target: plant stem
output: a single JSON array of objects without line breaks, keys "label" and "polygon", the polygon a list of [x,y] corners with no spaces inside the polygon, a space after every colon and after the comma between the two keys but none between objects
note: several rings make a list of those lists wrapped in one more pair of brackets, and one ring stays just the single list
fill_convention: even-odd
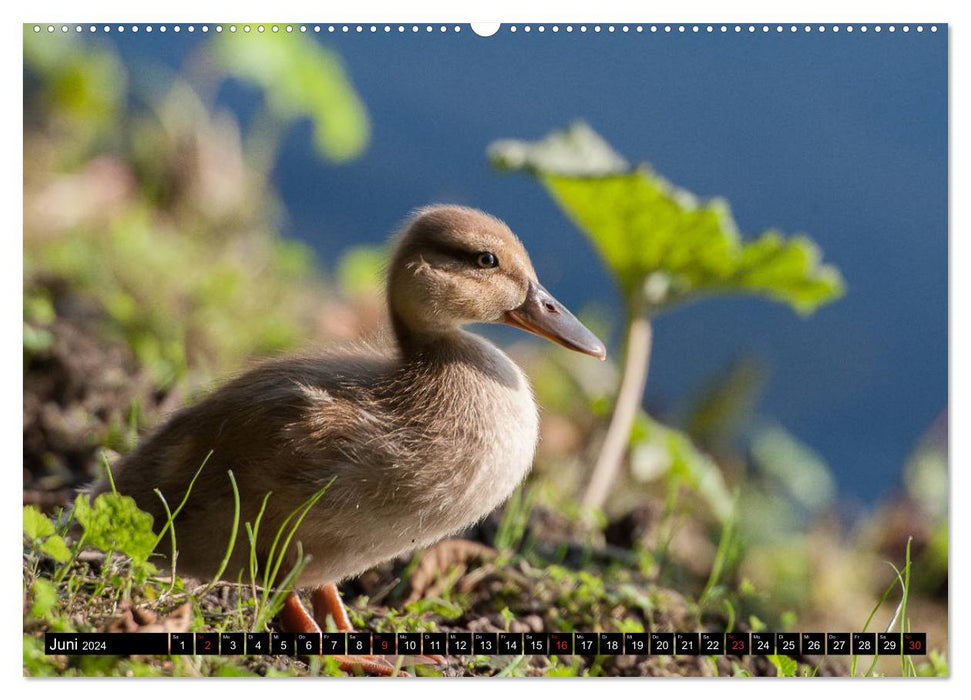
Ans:
[{"label": "plant stem", "polygon": [[635,315],[629,327],[624,368],[618,396],[605,439],[582,501],[585,511],[589,513],[602,508],[616,479],[643,396],[647,379],[652,343],[652,330],[649,318],[645,315]]}]

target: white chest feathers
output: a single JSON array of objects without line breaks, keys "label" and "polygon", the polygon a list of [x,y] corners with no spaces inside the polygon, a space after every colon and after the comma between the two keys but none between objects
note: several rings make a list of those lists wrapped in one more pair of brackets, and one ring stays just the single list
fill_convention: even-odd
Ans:
[{"label": "white chest feathers", "polygon": [[502,504],[522,481],[532,465],[538,438],[538,411],[528,380],[519,368],[503,353],[492,345],[483,352],[492,367],[489,380],[470,381],[465,384],[460,398],[451,404],[448,455],[443,455],[442,464],[448,466],[439,472],[439,482],[429,491],[438,491],[440,496],[425,504],[434,525],[427,534],[434,539],[458,532],[482,519]]}]

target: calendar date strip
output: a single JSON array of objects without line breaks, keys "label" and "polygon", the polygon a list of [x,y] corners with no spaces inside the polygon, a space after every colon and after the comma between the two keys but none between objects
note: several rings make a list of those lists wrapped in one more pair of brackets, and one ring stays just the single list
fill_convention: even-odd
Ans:
[{"label": "calendar date strip", "polygon": [[88,633],[47,632],[44,645],[46,655],[273,655],[296,656],[331,655],[447,655],[451,656],[490,655],[666,655],[670,656],[715,655],[743,656],[776,654],[794,656],[854,655],[926,655],[926,633],[696,632],[597,633],[589,632],[528,632],[524,633],[446,632],[381,633],[363,632],[308,634],[264,633]]}]

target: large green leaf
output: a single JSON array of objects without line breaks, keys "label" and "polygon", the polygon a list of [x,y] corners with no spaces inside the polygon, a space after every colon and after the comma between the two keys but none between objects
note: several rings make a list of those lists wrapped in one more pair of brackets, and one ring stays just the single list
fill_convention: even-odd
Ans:
[{"label": "large green leaf", "polygon": [[563,211],[591,238],[632,304],[646,302],[656,310],[698,295],[721,293],[756,293],[788,304],[804,314],[843,294],[843,282],[837,268],[822,264],[816,244],[804,236],[785,237],[771,229],[750,242],[742,241],[727,203],[719,198],[703,201],[665,181],[645,164],[633,169],[585,124],[577,124],[534,143],[508,140],[495,142],[490,148],[490,159],[497,168],[528,171],[542,182]]},{"label": "large green leaf", "polygon": [[225,69],[234,77],[254,83],[262,89],[270,112],[284,122],[307,117],[314,124],[314,144],[324,157],[333,161],[346,161],[354,158],[362,152],[369,138],[369,122],[366,110],[353,87],[338,55],[309,37],[297,34],[261,34],[255,36],[223,33],[216,40],[215,53]]}]

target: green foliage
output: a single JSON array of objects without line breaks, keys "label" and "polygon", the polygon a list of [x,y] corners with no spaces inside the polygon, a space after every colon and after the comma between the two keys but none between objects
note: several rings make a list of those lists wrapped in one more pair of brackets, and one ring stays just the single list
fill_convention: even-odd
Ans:
[{"label": "green foliage", "polygon": [[23,529],[25,536],[32,540],[48,537],[54,534],[55,530],[53,523],[34,505],[23,506]]},{"label": "green foliage", "polygon": [[54,658],[46,654],[44,650],[44,640],[41,638],[24,635],[23,640],[23,662],[24,676],[33,677],[42,677],[60,675],[58,665]]},{"label": "green foliage", "polygon": [[787,656],[775,654],[767,657],[776,669],[778,677],[796,677],[798,666],[797,661]]},{"label": "green foliage", "polygon": [[29,323],[23,323],[23,348],[26,353],[34,353],[42,351],[50,347],[54,340],[53,334],[49,331],[45,329],[39,329]]},{"label": "green foliage", "polygon": [[338,55],[311,38],[300,34],[268,33],[257,35],[224,32],[215,38],[215,55],[225,70],[233,76],[258,86],[263,92],[267,107],[274,117],[285,122],[307,117],[314,124],[314,144],[319,153],[329,160],[340,162],[351,160],[363,152],[369,137],[369,124],[366,109],[354,90]]},{"label": "green foliage", "polygon": [[337,280],[341,290],[348,294],[354,295],[374,292],[382,288],[384,284],[384,274],[388,258],[388,250],[383,246],[367,246],[362,245],[352,247],[345,252],[339,260],[336,272]]},{"label": "green foliage", "polygon": [[[298,270],[278,265],[273,254],[274,240],[253,241],[248,248],[224,244],[218,240],[171,229],[150,219],[147,207],[117,217],[105,231],[81,230],[29,250],[39,270],[72,280],[76,289],[85,290],[101,300],[110,320],[109,330],[123,338],[160,386],[167,387],[184,377],[189,365],[231,366],[250,354],[275,352],[294,345],[300,336],[299,320],[278,311],[290,304],[299,312],[304,305],[292,284],[308,276],[306,264]],[[253,270],[247,258],[259,256],[264,261]]]},{"label": "green foliage", "polygon": [[733,505],[728,517],[724,520],[714,561],[704,589],[699,598],[699,603],[703,606],[713,607],[719,600],[726,606],[730,620],[726,630],[730,632],[733,626],[734,610],[731,602],[727,597],[730,592],[724,581],[726,574],[733,568],[739,557],[740,543],[737,532],[737,508]]},{"label": "green foliage", "polygon": [[232,470],[228,470],[227,475],[230,481],[234,497],[234,512],[233,523],[227,544],[225,553],[219,567],[214,575],[212,580],[208,586],[204,589],[203,594],[209,591],[215,585],[216,581],[221,580],[233,553],[237,537],[240,518],[240,495],[236,480]]},{"label": "green foliage", "polygon": [[949,677],[949,666],[946,657],[940,652],[934,649],[928,651],[927,661],[921,664],[917,668],[917,675],[921,677],[936,677],[945,678]]},{"label": "green foliage", "polygon": [[947,517],[949,485],[948,478],[948,448],[946,430],[939,424],[934,426],[921,437],[915,450],[908,460],[904,470],[904,480],[909,496],[929,515],[937,521]]},{"label": "green foliage", "polygon": [[45,540],[40,547],[40,551],[46,554],[59,563],[67,563],[71,558],[71,552],[64,540],[59,535],[53,535]]},{"label": "green foliage", "polygon": [[[877,612],[888,598],[894,589],[899,585],[901,592],[901,599],[889,624],[886,631],[891,632],[899,624],[900,669],[902,677],[917,676],[918,672],[913,657],[905,654],[904,633],[911,631],[910,620],[908,616],[908,606],[911,595],[911,579],[912,569],[911,550],[912,538],[908,538],[905,550],[905,557],[903,569],[899,569],[893,564],[888,562],[894,571],[895,577],[871,610],[864,623],[861,631],[866,631]],[[870,665],[862,675],[871,677],[879,657],[875,655]],[[855,676],[857,668],[857,656],[853,655],[851,663],[851,675]]]},{"label": "green foliage", "polygon": [[557,656],[551,656],[550,661],[551,665],[544,675],[547,677],[577,677],[579,674],[579,658],[572,657],[568,665]]},{"label": "green foliage", "polygon": [[752,455],[756,466],[763,474],[772,479],[773,483],[786,494],[790,502],[809,512],[818,512],[831,505],[836,493],[836,487],[827,465],[821,457],[783,428],[776,426],[761,429],[754,437],[752,443]]},{"label": "green foliage", "polygon": [[24,25],[23,49],[24,65],[31,73],[40,76],[42,83],[39,98],[33,105],[36,112],[29,111],[25,102],[25,120],[33,118],[50,120],[50,126],[68,136],[58,156],[65,164],[74,164],[93,144],[110,141],[115,135],[113,128],[123,109],[127,85],[127,73],[114,52],[102,46],[83,41],[69,34],[34,33],[28,25]]},{"label": "green foliage", "polygon": [[786,303],[804,314],[842,295],[843,281],[835,267],[821,264],[819,251],[810,239],[801,236],[786,238],[773,229],[744,244],[725,200],[715,199],[705,202],[665,181],[645,164],[632,169],[587,125],[578,124],[538,142],[498,141],[490,147],[490,158],[497,168],[526,171],[537,177],[567,216],[590,237],[620,285],[631,308],[657,311],[698,296],[725,293],[753,293]]},{"label": "green foliage", "polygon": [[[323,496],[332,483],[332,479],[291,512],[283,521],[276,532],[265,560],[266,569],[260,573],[257,549],[261,523],[268,500],[273,492],[267,492],[254,523],[246,522],[245,527],[249,543],[249,575],[252,589],[255,621],[253,627],[254,631],[263,631],[271,618],[281,609],[286,597],[310,559],[303,554],[302,543],[298,540],[295,545],[295,557],[290,552],[290,545],[304,518]],[[233,540],[238,522],[238,500],[234,525]],[[291,566],[285,567],[287,562],[297,562]],[[262,587],[259,595],[256,590],[258,585]],[[231,553],[231,547],[226,556],[227,560]]]},{"label": "green foliage", "polygon": [[[428,596],[414,602],[406,604],[405,611],[408,615],[419,617],[427,613],[432,613],[447,621],[457,620],[462,617],[465,611],[462,605],[450,600],[441,597],[433,596]],[[452,592],[447,589],[446,593]]]},{"label": "green foliage", "polygon": [[631,434],[631,469],[633,474],[645,481],[655,477],[666,476],[676,484],[683,484],[701,496],[708,504],[720,522],[726,522],[732,510],[733,498],[725,483],[724,478],[718,466],[710,457],[699,450],[688,437],[679,431],[661,424],[653,419],[645,411],[640,411]]},{"label": "green foliage", "polygon": [[64,564],[71,560],[72,556],[71,552],[65,541],[59,534],[55,534],[55,525],[33,505],[23,506],[23,529],[24,535],[31,545],[50,557],[59,564]]},{"label": "green foliage", "polygon": [[[347,160],[361,151],[367,139],[367,116],[333,52],[301,35],[215,36],[201,45],[199,63],[225,62],[228,74],[262,87],[266,118],[254,120],[244,135],[230,114],[210,111],[206,85],[196,87],[175,75],[167,90],[134,96],[122,64],[106,39],[29,33],[25,37],[25,102],[33,111],[25,118],[24,347],[26,354],[48,349],[57,330],[48,285],[98,305],[107,317],[105,335],[125,341],[156,384],[165,390],[195,371],[197,385],[238,366],[249,357],[291,349],[319,328],[316,317],[323,290],[308,246],[276,236],[278,204],[268,180],[276,143],[258,138],[275,129],[280,132],[297,117],[313,119],[318,145],[331,160]],[[243,148],[255,135],[259,148]]]},{"label": "green foliage", "polygon": [[57,590],[55,586],[51,581],[41,578],[36,578],[31,586],[30,591],[32,600],[30,608],[30,614],[40,618],[46,618],[54,607],[57,601]]},{"label": "green foliage", "polygon": [[84,529],[84,542],[105,552],[118,552],[131,558],[136,579],[143,580],[145,575],[152,573],[156,568],[147,561],[155,549],[157,538],[152,529],[153,517],[138,509],[133,498],[113,493],[99,494],[92,503],[87,494],[81,494],[76,497],[74,505],[74,516]]},{"label": "green foliage", "polygon": [[536,500],[536,493],[525,485],[521,485],[510,497],[505,507],[492,545],[501,553],[506,553],[517,550],[521,545],[527,529],[530,512]]},{"label": "green foliage", "polygon": [[745,356],[731,362],[703,385],[692,398],[686,411],[685,424],[686,432],[691,438],[707,448],[731,449],[733,442],[743,433],[753,417],[768,372],[755,357]]},{"label": "green foliage", "polygon": [[23,306],[24,321],[23,326],[23,348],[26,353],[35,353],[46,349],[53,343],[54,337],[52,333],[42,326],[50,324],[55,319],[55,313],[52,302],[44,293],[24,293]]}]

